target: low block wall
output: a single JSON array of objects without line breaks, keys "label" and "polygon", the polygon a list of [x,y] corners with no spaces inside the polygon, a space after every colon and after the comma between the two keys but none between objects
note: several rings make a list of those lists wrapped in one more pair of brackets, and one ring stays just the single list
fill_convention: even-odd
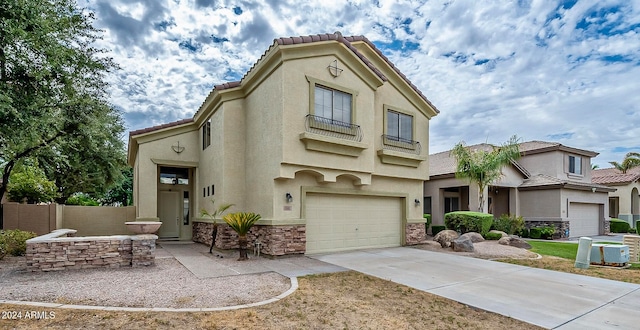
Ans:
[{"label": "low block wall", "polygon": [[155,242],[158,237],[154,235],[142,235],[128,236],[124,235],[106,236],[69,237],[77,232],[70,229],[60,229],[45,235],[36,237],[27,241],[26,258],[28,271],[54,271],[70,269],[78,269],[108,267],[109,268],[151,266],[155,264]]},{"label": "low block wall", "polygon": [[408,223],[405,229],[406,245],[414,245],[422,243],[426,240],[426,225],[423,223]]}]

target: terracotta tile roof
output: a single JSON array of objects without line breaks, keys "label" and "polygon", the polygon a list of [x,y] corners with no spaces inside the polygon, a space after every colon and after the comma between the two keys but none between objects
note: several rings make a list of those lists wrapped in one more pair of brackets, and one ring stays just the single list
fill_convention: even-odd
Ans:
[{"label": "terracotta tile roof", "polygon": [[524,154],[531,154],[557,150],[570,152],[573,153],[590,157],[594,157],[598,155],[598,153],[592,151],[570,147],[561,144],[556,142],[534,141],[527,141],[519,144],[520,151]]},{"label": "terracotta tile roof", "polygon": [[[371,42],[365,36],[357,36],[343,37],[339,31],[332,34],[322,34],[294,37],[283,37],[274,39],[274,44],[281,45],[291,45],[318,42],[334,40],[342,43],[352,52],[383,81],[388,81],[387,77],[365,56],[350,43],[354,41],[363,41],[377,53],[406,83],[438,113],[440,112],[415,85],[403,74],[400,71],[387,57],[383,55],[381,51]],[[246,72],[241,80],[233,82],[216,85],[209,95],[216,91],[223,90],[240,86],[245,78],[262,60],[267,54],[273,46],[264,52],[258,61]],[[198,111],[198,113],[206,101],[205,100]]]},{"label": "terracotta tile roof", "polygon": [[608,191],[606,192],[615,191],[615,189],[607,187],[608,186],[593,183],[581,182],[578,181],[564,180],[554,177],[542,174],[539,174],[526,179],[519,186],[519,188],[530,188],[528,189],[542,188],[563,187],[572,189],[583,190],[588,190],[594,188],[599,192]]},{"label": "terracotta tile roof", "polygon": [[139,135],[159,130],[163,129],[193,122],[193,118],[187,118],[189,119],[185,119],[177,121],[159,125],[132,131],[130,131],[129,136],[132,136]]},{"label": "terracotta tile roof", "polygon": [[609,185],[622,185],[634,182],[640,180],[640,167],[636,167],[628,170],[624,175],[622,172],[614,168],[598,169],[592,170],[592,182],[600,184]]}]

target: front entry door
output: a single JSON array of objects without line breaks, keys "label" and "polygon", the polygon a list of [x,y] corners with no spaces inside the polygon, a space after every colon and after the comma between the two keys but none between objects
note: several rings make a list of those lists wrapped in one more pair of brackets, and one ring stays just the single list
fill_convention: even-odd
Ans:
[{"label": "front entry door", "polygon": [[162,224],[158,233],[159,237],[164,238],[179,238],[180,206],[179,208],[180,197],[180,193],[176,191],[159,191],[159,217]]}]

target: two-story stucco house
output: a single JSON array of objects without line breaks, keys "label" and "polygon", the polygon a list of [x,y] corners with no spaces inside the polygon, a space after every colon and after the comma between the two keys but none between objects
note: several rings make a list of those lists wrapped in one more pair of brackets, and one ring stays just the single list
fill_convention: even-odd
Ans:
[{"label": "two-story stucco house", "polygon": [[[262,253],[274,255],[327,252],[361,248],[397,246],[419,242],[424,239],[425,233],[422,205],[423,182],[428,179],[429,120],[439,112],[422,93],[364,36],[344,37],[337,33],[277,39],[240,81],[216,85],[192,118],[130,133],[128,162],[134,169],[134,198],[138,219],[158,219],[163,222],[159,237],[206,242],[211,232],[211,222],[198,216],[202,208],[213,210],[212,201],[236,204],[230,211],[258,212],[262,218],[250,233],[250,240],[258,240],[262,245]],[[223,229],[216,240],[216,247],[231,248],[234,242]]]},{"label": "two-story stucco house", "polygon": [[616,188],[617,190],[609,193],[609,216],[613,218],[618,218],[627,221],[635,229],[636,223],[640,218],[640,167],[636,167],[628,170],[624,173],[614,168],[598,169],[592,171],[592,182]]},{"label": "two-story stucco house", "polygon": [[[554,225],[558,237],[574,237],[596,235],[609,232],[608,193],[614,190],[608,187],[591,182],[591,158],[597,156],[595,152],[565,146],[559,143],[536,141],[519,143],[521,158],[502,169],[503,175],[499,180],[488,187],[484,194],[487,198],[483,211],[498,217],[503,214],[508,214],[522,216],[529,227],[540,225]],[[465,180],[455,178],[456,159],[448,151],[430,155],[430,180],[424,183],[424,212],[432,214],[433,224],[444,224],[444,213],[459,210],[478,210],[478,187]],[[471,149],[491,150],[494,146],[486,144],[470,146]]]}]

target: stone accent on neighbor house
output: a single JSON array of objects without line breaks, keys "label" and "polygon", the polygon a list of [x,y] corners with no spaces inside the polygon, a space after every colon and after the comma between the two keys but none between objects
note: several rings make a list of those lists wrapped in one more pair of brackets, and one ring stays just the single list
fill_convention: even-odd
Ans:
[{"label": "stone accent on neighbor house", "polygon": [[27,270],[32,271],[54,271],[70,269],[101,268],[135,267],[155,265],[155,242],[158,237],[154,235],[145,235],[125,236],[127,235],[75,237],[68,235],[75,235],[76,231],[68,229],[60,229],[48,234],[27,240],[26,254]]},{"label": "stone accent on neighbor house", "polygon": [[[273,226],[255,225],[250,231],[247,236],[248,245],[247,248],[251,251],[253,250],[255,241],[259,241],[261,246],[261,254],[276,256],[296,254],[304,254],[306,250],[306,226],[302,225],[291,225]],[[218,223],[218,230],[215,247],[222,249],[238,249],[238,235],[226,224]],[[193,241],[205,244],[209,246],[211,245],[213,223],[205,222],[193,222]]]},{"label": "stone accent on neighbor house", "polygon": [[570,222],[568,221],[555,220],[541,221],[530,221],[525,219],[525,227],[529,229],[536,227],[543,227],[550,226],[555,228],[555,232],[552,239],[568,238],[570,234]]},{"label": "stone accent on neighbor house", "polygon": [[414,245],[422,243],[426,240],[426,227],[424,223],[411,223],[406,225],[406,245]]}]

